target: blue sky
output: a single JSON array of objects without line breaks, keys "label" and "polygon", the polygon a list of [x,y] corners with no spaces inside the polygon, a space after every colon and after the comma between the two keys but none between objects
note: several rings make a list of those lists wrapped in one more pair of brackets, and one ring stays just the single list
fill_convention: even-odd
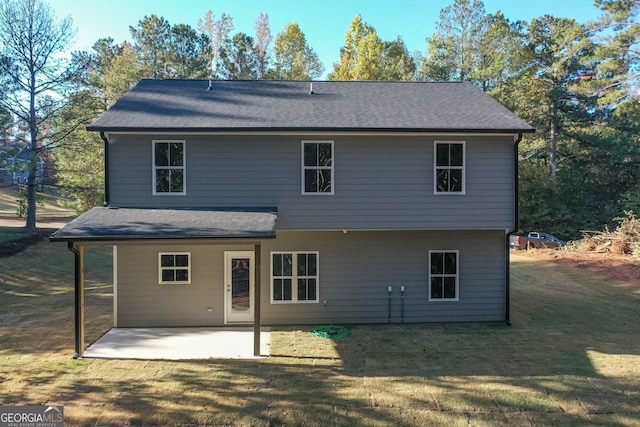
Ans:
[{"label": "blue sky", "polygon": [[[217,17],[224,11],[234,18],[234,33],[240,31],[253,35],[255,22],[260,12],[268,13],[273,37],[291,22],[296,21],[306,36],[309,44],[319,56],[325,67],[325,75],[332,70],[333,64],[339,61],[339,49],[344,45],[344,35],[355,15],[360,14],[367,23],[373,26],[382,40],[393,40],[400,34],[410,51],[418,50],[424,52],[426,48],[426,38],[433,34],[440,10],[451,4],[453,0],[209,0],[91,0],[87,1],[71,0],[48,0],[59,18],[71,15],[78,30],[73,50],[88,50],[100,38],[110,36],[117,42],[131,40],[129,26],[134,25],[146,15],[156,14],[168,20],[172,25],[182,23],[197,28],[197,22],[211,8]],[[484,0],[486,13],[494,13],[500,10],[510,20],[530,20],[545,14],[574,19],[582,23],[596,18],[601,14],[591,0]]]}]

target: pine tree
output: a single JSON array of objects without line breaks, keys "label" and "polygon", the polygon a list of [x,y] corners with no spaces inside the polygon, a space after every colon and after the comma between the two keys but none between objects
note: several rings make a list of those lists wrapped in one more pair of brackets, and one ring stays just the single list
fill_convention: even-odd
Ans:
[{"label": "pine tree", "polygon": [[[4,0],[0,5],[0,93],[0,106],[9,112],[28,127],[27,142],[31,148],[31,157],[27,190],[27,211],[26,228],[32,230],[36,228],[36,174],[40,152],[57,143],[69,129],[53,129],[50,123],[67,102],[69,93],[73,88],[79,72],[69,60],[59,53],[67,52],[74,34],[73,23],[70,16],[59,21],[48,4],[41,0]],[[79,122],[75,120],[69,126],[77,126]]]}]

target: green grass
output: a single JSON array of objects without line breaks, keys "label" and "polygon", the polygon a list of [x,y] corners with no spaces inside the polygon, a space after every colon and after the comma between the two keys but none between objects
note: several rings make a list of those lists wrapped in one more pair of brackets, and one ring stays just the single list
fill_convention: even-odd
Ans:
[{"label": "green grass", "polygon": [[[147,361],[73,360],[73,258],[64,245],[41,243],[21,254],[0,260],[0,403],[7,405],[38,404],[65,405],[66,425],[176,424],[265,426],[290,425],[326,426],[533,425],[638,425],[640,410],[640,287],[566,267],[515,257],[512,266],[512,327],[499,323],[464,324],[351,325],[352,336],[336,341],[318,339],[308,332],[312,327],[273,327],[270,359],[250,360]],[[111,325],[111,270],[109,254],[104,248],[87,248],[87,342],[97,337]]]},{"label": "green grass", "polygon": [[26,236],[27,234],[23,229],[17,228],[0,228],[0,243],[1,243],[17,239]]},{"label": "green grass", "polygon": [[[43,197],[44,207],[38,206],[36,210],[38,218],[65,217],[71,217],[76,215],[75,211],[62,205],[62,199],[55,188],[45,187],[44,192],[37,192]],[[0,187],[0,217],[5,218],[18,218],[17,211],[18,205],[17,200],[19,197],[19,188],[16,184],[8,187]]]}]

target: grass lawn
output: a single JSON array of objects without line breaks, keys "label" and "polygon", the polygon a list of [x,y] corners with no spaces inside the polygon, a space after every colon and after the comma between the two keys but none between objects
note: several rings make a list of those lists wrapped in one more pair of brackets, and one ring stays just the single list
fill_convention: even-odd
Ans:
[{"label": "grass lawn", "polygon": [[[43,199],[44,207],[38,206],[36,210],[38,218],[53,217],[71,217],[76,215],[75,211],[65,207],[60,204],[60,199],[57,194],[57,190],[46,187],[44,192],[37,192]],[[0,217],[5,218],[18,219],[17,212],[18,205],[17,200],[19,197],[19,188],[16,184],[8,187],[0,187]]]},{"label": "grass lawn", "polygon": [[22,229],[18,228],[14,229],[10,228],[0,228],[0,243],[6,242],[12,240],[14,240],[23,237],[28,234]]},{"label": "grass lawn", "polygon": [[[336,341],[318,339],[307,332],[311,327],[273,328],[270,358],[255,360],[146,361],[73,360],[73,258],[64,245],[42,242],[15,256],[0,259],[0,405],[48,404],[65,406],[65,425],[233,425],[252,426],[303,425],[307,426],[550,425],[640,425],[640,287],[560,265],[514,257],[512,268],[512,327],[501,324],[437,324],[352,326],[352,336]],[[108,251],[87,248],[87,339],[90,343],[111,325],[111,265]]]}]

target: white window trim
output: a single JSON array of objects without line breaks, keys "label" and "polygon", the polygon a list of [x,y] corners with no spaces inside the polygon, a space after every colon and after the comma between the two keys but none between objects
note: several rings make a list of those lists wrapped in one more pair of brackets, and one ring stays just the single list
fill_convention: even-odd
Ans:
[{"label": "white window trim", "polygon": [[[334,169],[335,165],[334,144],[334,140],[301,140],[301,189],[302,195],[327,196],[334,195],[335,179]],[[331,174],[331,192],[305,192],[305,170],[310,169],[317,169],[320,167],[312,166],[304,166],[304,146],[308,143],[313,143],[317,144],[322,143],[329,143],[331,146],[331,164],[330,168]]]},{"label": "white window trim", "polygon": [[[270,280],[269,284],[270,290],[270,300],[271,304],[317,304],[320,300],[320,281],[319,274],[320,266],[319,251],[271,251],[269,257],[270,261]],[[290,254],[295,255],[292,267],[292,276],[290,276],[292,280],[292,299],[289,301],[274,300],[274,296],[273,281],[275,277],[273,273],[273,254]],[[308,278],[316,278],[316,300],[298,300],[297,273],[297,254],[316,254],[316,276],[305,276]],[[278,278],[283,277],[289,277],[287,276],[277,276]]]},{"label": "white window trim", "polygon": [[[165,285],[172,285],[191,284],[191,252],[158,252],[158,283]],[[161,259],[163,255],[170,255],[174,256],[181,255],[186,255],[188,258],[188,264],[186,268],[183,267],[162,267]],[[188,281],[162,281],[162,274],[163,270],[175,270],[177,269],[183,270],[186,269],[188,276]]]},{"label": "white window trim", "polygon": [[[446,196],[465,195],[466,193],[466,167],[467,163],[466,158],[466,141],[462,140],[452,140],[444,141],[436,140],[434,142],[433,175],[433,187],[434,195],[442,195]],[[462,169],[462,191],[458,192],[453,192],[449,191],[445,192],[439,192],[437,188],[437,173],[438,169],[437,164],[437,148],[438,144],[462,144],[463,148],[463,165],[460,167],[448,167],[448,169]]]},{"label": "white window trim", "polygon": [[[460,261],[459,250],[446,250],[429,250],[428,259],[429,266],[428,283],[428,302],[459,302],[459,288],[460,276],[459,271]],[[431,268],[431,257],[432,253],[455,253],[456,255],[455,292],[456,298],[431,298],[431,281],[432,277]],[[437,275],[437,277],[450,277],[453,275]]]},{"label": "white window trim", "polygon": [[[186,195],[187,181],[187,165],[186,152],[187,154],[186,140],[152,140],[152,157],[151,161],[152,169],[152,195],[157,196],[167,196]],[[182,168],[183,172],[183,192],[156,192],[156,171],[159,169],[177,169],[181,167],[158,167],[155,164],[155,153],[156,143],[183,143],[183,164]]]}]

